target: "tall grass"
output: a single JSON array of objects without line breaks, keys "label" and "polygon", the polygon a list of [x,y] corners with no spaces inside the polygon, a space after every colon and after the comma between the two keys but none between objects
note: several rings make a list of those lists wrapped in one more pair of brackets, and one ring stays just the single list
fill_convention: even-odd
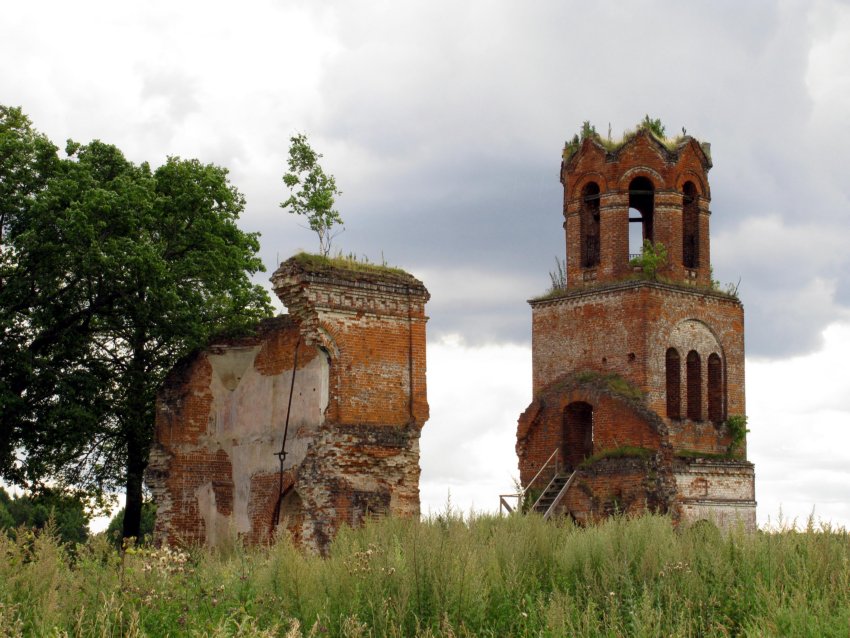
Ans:
[{"label": "tall grass", "polygon": [[284,538],[271,547],[247,548],[236,542],[218,550],[134,550],[121,556],[100,536],[70,552],[49,533],[37,535],[22,531],[0,538],[0,636],[507,636],[847,636],[850,629],[850,537],[846,530],[826,527],[799,532],[787,529],[747,534],[741,531],[723,534],[711,526],[675,530],[666,517],[614,518],[589,529],[544,521],[538,516],[477,516],[464,520],[450,511],[424,522],[390,519],[372,521],[359,530],[342,530],[325,559],[300,552]]}]

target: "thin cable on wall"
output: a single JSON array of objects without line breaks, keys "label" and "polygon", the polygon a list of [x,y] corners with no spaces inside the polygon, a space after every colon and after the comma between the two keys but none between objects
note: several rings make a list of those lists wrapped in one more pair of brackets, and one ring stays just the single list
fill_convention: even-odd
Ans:
[{"label": "thin cable on wall", "polygon": [[[285,496],[283,484],[284,482],[284,467],[286,455],[286,443],[295,383],[295,379],[298,361],[298,357],[301,340],[300,333],[295,347],[290,389],[285,420],[285,425],[281,448],[276,454],[279,459],[279,484],[278,497],[272,517],[270,531],[273,536],[279,519],[282,501]],[[288,492],[292,485],[285,491]]]}]

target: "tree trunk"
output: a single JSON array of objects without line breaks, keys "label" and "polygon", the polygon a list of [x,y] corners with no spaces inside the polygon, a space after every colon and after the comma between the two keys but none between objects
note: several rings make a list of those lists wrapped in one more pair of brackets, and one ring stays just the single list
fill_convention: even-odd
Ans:
[{"label": "tree trunk", "polygon": [[146,389],[147,369],[147,358],[145,350],[145,331],[139,327],[133,337],[133,358],[128,369],[127,380],[127,419],[124,425],[124,435],[127,447],[126,500],[122,534],[124,538],[133,537],[139,539],[143,498],[143,474],[147,464],[153,424],[152,400],[148,400]]},{"label": "tree trunk", "polygon": [[139,539],[143,498],[143,474],[146,463],[147,450],[143,449],[137,436],[129,436],[128,441],[128,456],[126,490],[126,500],[122,534],[124,538],[133,537]]}]

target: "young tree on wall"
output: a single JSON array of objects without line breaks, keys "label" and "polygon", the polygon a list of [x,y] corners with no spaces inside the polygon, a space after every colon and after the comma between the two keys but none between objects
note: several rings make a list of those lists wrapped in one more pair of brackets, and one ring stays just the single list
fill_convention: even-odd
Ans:
[{"label": "young tree on wall", "polygon": [[0,477],[30,487],[48,477],[95,494],[123,487],[127,493],[124,536],[138,536],[142,504],[142,479],[153,434],[155,393],[165,375],[181,357],[208,341],[213,334],[243,331],[272,310],[266,291],[249,280],[249,274],[264,270],[258,256],[258,235],[241,231],[235,224],[244,207],[244,198],[229,182],[225,168],[173,157],[156,170],[129,162],[116,147],[96,141],[83,145],[68,141],[66,158],[59,158],[55,147],[35,131],[20,110],[3,107],[0,111],[0,184],[2,188],[3,231],[0,264],[0,356]]},{"label": "young tree on wall", "polygon": [[323,257],[328,255],[334,235],[333,226],[344,223],[338,212],[334,208],[335,198],[343,194],[336,187],[335,178],[331,175],[326,175],[318,162],[322,155],[314,151],[309,144],[305,135],[299,134],[290,138],[290,144],[288,164],[289,170],[283,177],[283,181],[291,191],[290,197],[279,205],[291,213],[306,216],[310,227],[318,236],[320,253]]}]

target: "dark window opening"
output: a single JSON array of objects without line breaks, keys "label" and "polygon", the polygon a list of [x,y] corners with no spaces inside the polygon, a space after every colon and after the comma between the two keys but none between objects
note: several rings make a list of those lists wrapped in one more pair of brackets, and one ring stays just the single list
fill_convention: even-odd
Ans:
[{"label": "dark window opening", "polygon": [[593,407],[585,402],[573,402],[566,406],[563,415],[563,445],[562,454],[567,470],[571,470],[584,460],[593,454]]},{"label": "dark window opening", "polygon": [[630,182],[629,189],[629,252],[631,257],[641,254],[644,240],[654,241],[653,227],[654,207],[654,187],[651,181],[644,177],[637,177]]},{"label": "dark window opening", "polygon": [[683,191],[683,265],[688,268],[697,268],[699,265],[699,227],[698,204],[698,195],[695,185],[689,181],[684,184]]},{"label": "dark window opening", "polygon": [[667,414],[668,418],[675,419],[681,418],[681,384],[680,377],[681,373],[680,358],[678,351],[674,348],[669,348],[666,353],[666,382]]},{"label": "dark window opening", "polygon": [[582,205],[580,217],[581,251],[581,265],[586,268],[597,266],[600,262],[600,188],[595,182],[589,182],[582,191]]},{"label": "dark window opening", "polygon": [[715,423],[719,423],[723,421],[722,363],[718,354],[712,353],[709,357],[707,363],[708,399],[708,416],[709,420]]},{"label": "dark window opening", "polygon": [[687,418],[696,421],[702,420],[702,412],[701,408],[702,402],[701,360],[699,354],[693,350],[688,353],[686,360],[687,403]]}]

